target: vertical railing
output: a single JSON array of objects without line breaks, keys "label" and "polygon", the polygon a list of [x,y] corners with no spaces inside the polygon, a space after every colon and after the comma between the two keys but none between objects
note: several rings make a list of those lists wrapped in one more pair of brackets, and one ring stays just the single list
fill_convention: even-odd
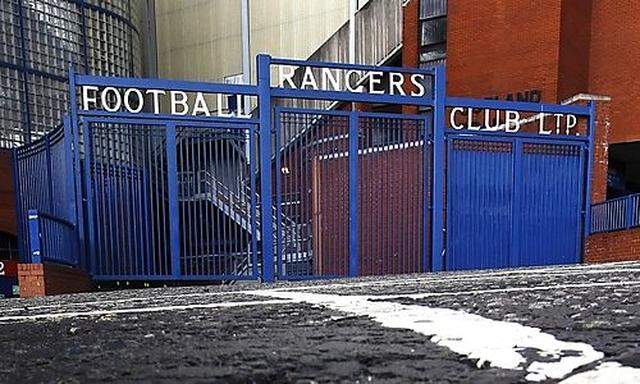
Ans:
[{"label": "vertical railing", "polygon": [[33,263],[52,262],[74,266],[78,266],[80,258],[77,234],[75,225],[69,221],[35,210],[28,210],[28,217],[29,262]]},{"label": "vertical railing", "polygon": [[614,231],[628,229],[640,226],[640,193],[608,200],[591,206],[591,210],[590,233],[596,233]]},{"label": "vertical railing", "polygon": [[18,235],[19,247],[23,260],[28,261],[30,257],[30,232],[28,216],[30,210],[34,210],[60,221],[70,223],[76,231],[76,197],[74,189],[76,174],[74,170],[74,159],[69,121],[66,117],[63,125],[58,127],[39,140],[15,149],[13,155],[15,178],[16,202],[16,211],[18,219]]}]

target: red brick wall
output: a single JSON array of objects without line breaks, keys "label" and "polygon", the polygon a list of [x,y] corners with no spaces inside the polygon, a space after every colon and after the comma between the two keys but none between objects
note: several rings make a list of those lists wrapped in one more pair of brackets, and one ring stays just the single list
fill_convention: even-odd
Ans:
[{"label": "red brick wall", "polygon": [[561,6],[562,0],[552,0],[541,2],[526,0],[485,0],[481,1],[449,0],[448,5],[447,58],[447,94],[453,96],[483,97],[500,96],[518,91],[537,89],[542,90],[542,101],[554,103],[557,99],[558,82]]},{"label": "red brick wall", "polygon": [[562,0],[560,27],[559,64],[558,87],[557,93],[558,101],[565,99],[580,93],[584,93],[588,92],[589,68],[589,50],[590,38],[591,4],[592,0]]},{"label": "red brick wall", "polygon": [[[367,275],[420,272],[422,248],[422,215],[423,207],[422,148],[406,148],[404,149],[379,152],[358,157],[359,203],[359,240],[360,274]],[[349,206],[347,157],[335,159],[314,161],[314,232],[315,274],[344,275],[348,274],[349,242]]]},{"label": "red brick wall", "polygon": [[640,1],[635,1],[593,0],[591,24],[590,69],[589,75],[590,93],[611,96],[611,123],[610,142],[615,143],[629,141],[640,140],[640,125],[637,121],[637,117],[640,112],[640,77],[637,72],[640,67],[640,24],[638,20],[640,13]]},{"label": "red brick wall", "polygon": [[76,268],[67,267],[48,263],[42,264],[18,264],[18,275],[20,291],[20,297],[24,298],[71,293],[86,292],[92,290],[92,285],[89,276],[84,272]]},{"label": "red brick wall", "polygon": [[634,229],[589,235],[585,249],[585,261],[594,263],[601,262],[627,261],[636,260],[640,260],[640,228]]},{"label": "red brick wall", "polygon": [[0,231],[16,235],[15,191],[13,181],[13,164],[11,151],[6,149],[0,149],[0,180],[2,180],[0,183]]}]

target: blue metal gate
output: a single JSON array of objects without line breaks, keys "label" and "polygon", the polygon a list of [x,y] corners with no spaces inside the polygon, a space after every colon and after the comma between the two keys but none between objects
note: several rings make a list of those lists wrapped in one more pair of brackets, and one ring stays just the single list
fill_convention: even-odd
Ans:
[{"label": "blue metal gate", "polygon": [[[472,131],[446,128],[446,246],[444,254],[445,268],[449,270],[510,267],[573,263],[581,261],[583,239],[587,229],[584,225],[588,212],[588,183],[589,165],[588,156],[592,144],[593,122],[587,119],[593,109],[576,106],[555,106],[526,103],[509,103],[452,99],[450,105],[480,108],[488,108],[494,111],[513,110],[530,113],[528,117],[522,119],[523,125],[532,124],[547,135],[518,132],[506,133],[478,124]],[[582,124],[569,133],[556,128],[548,130],[543,120],[544,116],[560,116],[560,113],[574,113],[585,118]]]},{"label": "blue metal gate", "polygon": [[413,273],[429,270],[430,241],[429,237],[431,172],[431,115],[416,116],[397,114],[310,110],[291,108],[277,108],[275,113],[276,151],[274,160],[278,269],[281,278],[292,279],[399,273]]},{"label": "blue metal gate", "polygon": [[[220,124],[175,121],[107,118],[87,118],[82,120],[85,148],[85,187],[87,199],[89,263],[92,276],[101,280],[144,279],[255,279],[258,275],[258,260],[257,243],[260,239],[257,223],[256,159],[256,126],[250,123]],[[247,145],[250,149],[248,159],[244,151]]]},{"label": "blue metal gate", "polygon": [[[86,268],[96,280],[175,280],[300,279],[579,262],[589,220],[588,199],[593,146],[594,106],[568,106],[446,97],[444,68],[416,69],[274,59],[261,54],[258,58],[258,85],[237,85],[70,75],[70,113],[63,126],[38,141],[15,151],[17,202],[23,260],[67,263]],[[132,102],[129,96],[152,90],[148,98],[171,93],[172,112],[160,111],[162,102],[149,109]],[[201,107],[189,114],[187,98],[204,104],[204,94],[217,95],[216,111]],[[101,92],[107,102],[100,108],[86,107],[98,97],[87,97],[84,86]],[[271,77],[277,66],[291,67],[280,85]],[[324,83],[333,84],[334,90],[319,90],[312,73],[320,73]],[[375,105],[380,112],[361,112],[348,103]],[[232,104],[255,107],[252,112],[230,112]],[[406,105],[423,112],[417,115],[400,113]],[[511,123],[499,124],[500,111],[511,118]],[[111,107],[115,99],[125,103],[129,109]],[[480,110],[488,109],[483,124],[477,122]],[[397,94],[375,90],[384,83]],[[186,110],[177,113],[175,91],[181,99],[177,104]],[[333,78],[342,70],[344,84]],[[284,86],[302,78],[299,87]],[[86,98],[81,109],[77,91]],[[410,88],[422,88],[423,93],[409,93]],[[564,115],[567,130],[559,129]],[[317,109],[332,103],[332,109]],[[456,117],[465,117],[466,127]],[[361,76],[352,84],[351,75]],[[402,80],[412,82],[403,89]]]}]

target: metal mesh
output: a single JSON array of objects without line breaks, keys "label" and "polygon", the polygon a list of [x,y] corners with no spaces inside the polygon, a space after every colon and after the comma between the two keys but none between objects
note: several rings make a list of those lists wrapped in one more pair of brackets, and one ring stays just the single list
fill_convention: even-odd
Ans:
[{"label": "metal mesh", "polygon": [[35,140],[54,128],[60,121],[67,108],[67,74],[70,63],[81,73],[115,76],[138,76],[141,72],[141,43],[138,27],[141,19],[139,3],[132,0],[94,0],[83,2],[68,0],[4,0],[0,13],[0,147],[15,147]]}]

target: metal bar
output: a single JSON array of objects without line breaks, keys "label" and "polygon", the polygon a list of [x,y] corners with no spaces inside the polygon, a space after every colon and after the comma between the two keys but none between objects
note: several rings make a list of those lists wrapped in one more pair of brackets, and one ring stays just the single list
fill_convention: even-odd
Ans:
[{"label": "metal bar", "polygon": [[176,127],[174,123],[167,123],[166,128],[166,141],[168,194],[169,216],[170,249],[171,263],[171,274],[173,278],[179,277],[181,273],[180,264],[180,227],[177,184],[177,167],[176,144]]},{"label": "metal bar", "polygon": [[24,68],[20,65],[15,64],[0,60],[0,68],[4,68],[22,71],[27,74],[30,74],[40,76],[59,81],[60,82],[65,83],[69,80],[66,77],[50,73],[36,69],[25,67]]},{"label": "metal bar", "polygon": [[252,95],[256,96],[260,93],[259,88],[253,85],[211,83],[188,81],[151,78],[117,77],[105,76],[77,75],[76,82],[79,86],[91,85],[100,87],[105,86],[120,88],[130,88],[151,89],[173,91],[198,92],[208,93],[240,95]]},{"label": "metal bar", "polygon": [[522,174],[523,162],[522,158],[523,154],[523,144],[521,140],[515,140],[512,147],[512,182],[511,199],[512,199],[510,216],[511,224],[510,228],[511,234],[511,239],[510,266],[515,266],[519,265],[520,253],[520,228],[521,228],[524,211],[521,206],[521,199],[523,184],[517,182],[520,178]]},{"label": "metal bar", "polygon": [[310,61],[302,60],[278,58],[271,58],[271,65],[284,65],[308,67],[312,67],[329,68],[349,70],[374,71],[383,71],[413,74],[417,74],[434,75],[435,73],[434,69],[428,68],[419,68],[399,67],[353,64],[333,62]]},{"label": "metal bar", "polygon": [[[590,207],[591,201],[591,184],[593,176],[594,146],[596,123],[596,105],[594,101],[590,101],[588,105],[589,111],[589,135],[588,147],[586,151],[587,158],[586,165],[586,178],[584,192],[584,202],[583,211],[584,215],[583,236],[583,245],[590,233],[591,211]],[[584,261],[584,251],[582,252],[582,261]]]},{"label": "metal bar", "polygon": [[263,266],[263,279],[267,282],[274,282],[274,276],[273,233],[272,218],[272,203],[271,144],[271,101],[270,78],[270,57],[266,55],[258,55],[258,88],[260,92],[259,101],[260,135],[260,153],[261,157],[260,161],[261,189],[261,234]]},{"label": "metal bar", "polygon": [[359,202],[358,195],[358,177],[357,166],[359,118],[357,112],[351,112],[349,119],[349,166],[349,236],[349,276],[354,277],[359,275],[358,233],[359,221],[359,211],[358,206]]},{"label": "metal bar", "polygon": [[507,101],[480,99],[457,97],[446,97],[445,102],[447,107],[462,107],[484,109],[488,109],[509,110],[527,112],[547,113],[551,114],[553,113],[572,114],[582,116],[590,116],[590,111],[589,107],[573,105],[565,105],[547,104],[527,102]]},{"label": "metal bar", "polygon": [[21,56],[20,65],[20,69],[23,80],[23,92],[24,97],[23,104],[24,108],[23,110],[24,114],[23,121],[25,122],[26,130],[26,137],[24,141],[26,143],[31,143],[31,119],[29,95],[29,84],[27,74],[27,70],[26,43],[27,39],[25,33],[23,6],[21,0],[12,4],[17,5],[18,9],[17,16],[18,14],[18,23],[20,31]]},{"label": "metal bar", "polygon": [[231,117],[216,117],[182,116],[163,114],[141,113],[136,114],[125,112],[121,112],[113,113],[105,111],[92,111],[78,111],[78,114],[87,118],[95,122],[113,122],[133,124],[141,124],[141,119],[145,125],[156,125],[160,126],[164,125],[167,120],[181,121],[185,121],[189,123],[190,128],[202,128],[211,129],[211,124],[230,129],[243,129],[237,125],[250,124],[257,124],[259,121],[255,119]]},{"label": "metal bar", "polygon": [[433,201],[432,222],[432,271],[440,271],[444,269],[444,246],[443,242],[444,220],[443,216],[444,200],[445,166],[445,128],[445,97],[446,75],[444,66],[436,66],[435,71],[434,92],[435,96],[434,119],[433,145],[432,182],[432,197]]},{"label": "metal bar", "polygon": [[[251,252],[248,256],[252,258],[252,278],[258,278],[258,274],[257,241],[257,222],[256,207],[257,203],[256,198],[256,179],[254,169],[255,160],[257,159],[255,139],[255,133],[254,129],[249,129],[250,160],[248,164],[249,167],[248,172],[248,176],[250,179],[250,191],[251,195],[250,198],[251,212],[250,216],[251,220]],[[277,257],[280,261],[281,253],[279,252]]]},{"label": "metal bar", "polygon": [[94,229],[95,219],[93,207],[95,197],[93,190],[91,181],[92,165],[92,139],[90,133],[92,124],[81,122],[83,125],[82,134],[83,132],[84,158],[84,165],[86,200],[87,232],[86,254],[89,259],[88,265],[92,268],[90,269],[93,273],[97,272],[93,266],[96,264],[95,239],[95,234]]},{"label": "metal bar", "polygon": [[41,246],[40,229],[38,211],[31,209],[28,212],[29,243],[30,253],[29,251],[30,259],[30,263],[42,263],[42,257],[41,250]]},{"label": "metal bar", "polygon": [[287,237],[283,236],[282,227],[282,189],[281,158],[282,154],[280,153],[281,135],[281,116],[282,110],[277,106],[274,111],[275,148],[275,175],[276,179],[275,184],[276,189],[275,193],[276,197],[276,229],[277,237],[276,241],[278,274],[279,278],[284,278],[285,276],[283,269],[283,242]]},{"label": "metal bar", "polygon": [[534,139],[540,143],[558,144],[575,143],[584,143],[590,140],[588,136],[555,135],[544,136],[537,134],[522,133],[514,134],[506,133],[502,131],[475,131],[472,133],[448,130],[446,130],[445,135],[447,138],[452,137],[468,139],[491,140],[491,138],[513,139],[517,138],[526,139]]},{"label": "metal bar", "polygon": [[431,225],[429,225],[429,218],[432,214],[431,209],[431,203],[429,199],[429,194],[430,180],[433,174],[431,164],[431,160],[433,153],[432,129],[428,129],[432,126],[432,121],[433,115],[423,119],[422,135],[423,141],[423,163],[422,176],[423,180],[422,187],[422,202],[423,206],[422,219],[422,257],[421,272],[427,272],[431,270],[431,264],[429,258],[429,245]]},{"label": "metal bar", "polygon": [[425,96],[404,96],[380,94],[354,93],[343,91],[309,90],[286,88],[272,88],[271,93],[272,97],[281,98],[290,98],[314,100],[324,100],[369,103],[381,103],[399,105],[407,105],[430,106],[434,104],[428,94]]},{"label": "metal bar", "polygon": [[[79,147],[79,131],[77,111],[77,99],[75,77],[75,70],[73,65],[71,65],[68,72],[69,86],[69,119],[72,141],[73,164],[72,165],[74,177],[75,209],[75,220],[77,227],[80,257],[80,266],[89,272],[91,268],[88,256],[85,232],[83,196],[82,189],[82,171]],[[87,155],[87,142],[84,143],[85,153],[85,158]]]},{"label": "metal bar", "polygon": [[278,106],[275,108],[275,112],[279,111],[281,113],[303,114],[318,115],[341,116],[348,116],[352,113],[350,111],[338,110],[329,110],[308,108],[286,107]]},{"label": "metal bar", "polygon": [[18,242],[18,251],[19,259],[25,263],[28,259],[26,254],[27,250],[23,240],[25,235],[24,226],[24,220],[22,184],[20,177],[18,153],[18,149],[15,148],[11,150],[12,156],[14,174],[13,175],[13,180],[15,192],[15,201],[16,223],[16,231]]}]

